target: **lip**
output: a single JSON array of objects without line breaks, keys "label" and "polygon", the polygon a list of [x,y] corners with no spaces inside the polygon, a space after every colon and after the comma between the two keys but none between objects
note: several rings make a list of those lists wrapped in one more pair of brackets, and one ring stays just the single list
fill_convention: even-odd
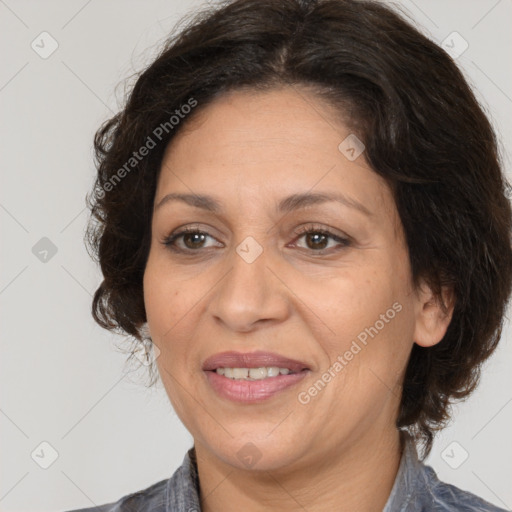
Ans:
[{"label": "lip", "polygon": [[230,351],[216,354],[205,360],[202,367],[203,371],[214,371],[218,368],[222,367],[233,368],[245,368],[274,367],[287,368],[297,374],[303,370],[310,370],[307,363],[285,357],[276,353],[260,351],[245,353]]},{"label": "lip", "polygon": [[[262,402],[295,385],[308,375],[311,370],[306,363],[292,359],[274,353],[258,351],[249,353],[231,352],[223,352],[210,357],[204,362],[202,368],[212,389],[221,397],[235,402],[248,404]],[[289,368],[293,373],[252,381],[246,380],[234,380],[218,374],[214,371],[219,367],[238,368],[272,367]]]}]

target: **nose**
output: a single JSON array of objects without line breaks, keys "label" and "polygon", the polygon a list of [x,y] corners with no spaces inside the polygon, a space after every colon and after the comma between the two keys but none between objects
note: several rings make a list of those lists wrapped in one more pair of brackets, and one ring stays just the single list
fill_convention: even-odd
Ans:
[{"label": "nose", "polygon": [[284,320],[289,313],[290,303],[286,293],[287,289],[271,261],[270,257],[264,249],[253,261],[242,253],[234,250],[230,256],[230,268],[215,288],[209,306],[209,311],[216,321],[232,331],[239,332],[248,332],[263,324],[278,323]]}]

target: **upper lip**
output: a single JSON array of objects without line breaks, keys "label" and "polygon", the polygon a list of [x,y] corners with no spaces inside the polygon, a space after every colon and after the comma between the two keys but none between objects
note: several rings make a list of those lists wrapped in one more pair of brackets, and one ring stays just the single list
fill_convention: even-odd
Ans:
[{"label": "upper lip", "polygon": [[299,372],[305,369],[310,370],[306,363],[292,359],[286,357],[275,353],[260,351],[246,353],[231,351],[216,354],[206,359],[203,364],[202,369],[205,371],[212,371],[218,368],[248,368],[271,367],[287,368],[293,372]]}]

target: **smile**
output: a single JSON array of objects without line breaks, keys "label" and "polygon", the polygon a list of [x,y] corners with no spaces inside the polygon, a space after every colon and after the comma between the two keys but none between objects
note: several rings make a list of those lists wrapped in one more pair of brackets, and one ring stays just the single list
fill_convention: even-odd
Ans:
[{"label": "smile", "polygon": [[294,372],[287,368],[271,367],[247,368],[221,368],[216,368],[216,373],[235,380],[259,380],[276,377],[279,375],[286,375]]},{"label": "smile", "polygon": [[265,377],[257,379],[227,377],[218,373],[217,371],[205,371],[208,383],[217,396],[230,401],[247,404],[260,402],[271,399],[273,397],[298,384],[309,373],[308,369],[297,373],[280,374],[272,377]]}]

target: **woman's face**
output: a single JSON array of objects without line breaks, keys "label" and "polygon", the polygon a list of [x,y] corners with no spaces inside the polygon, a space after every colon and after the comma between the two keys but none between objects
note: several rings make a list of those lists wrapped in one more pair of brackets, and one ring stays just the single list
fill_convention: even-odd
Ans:
[{"label": "woman's face", "polygon": [[[323,102],[303,90],[284,89],[263,93],[237,91],[224,96],[209,106],[166,149],[155,197],[151,247],[144,278],[144,298],[151,337],[160,350],[157,362],[162,381],[177,413],[194,438],[196,450],[240,468],[274,469],[307,467],[363,444],[368,448],[395,428],[402,378],[414,339],[424,336],[417,321],[422,308],[418,294],[412,288],[408,254],[393,197],[384,180],[368,167],[359,144]],[[196,232],[177,237],[166,247],[165,239],[185,228]],[[168,199],[160,204],[167,194],[186,194],[190,201]],[[341,201],[321,199],[320,195],[342,197]],[[217,368],[253,368],[234,372]],[[207,208],[214,201],[218,209]]]}]

